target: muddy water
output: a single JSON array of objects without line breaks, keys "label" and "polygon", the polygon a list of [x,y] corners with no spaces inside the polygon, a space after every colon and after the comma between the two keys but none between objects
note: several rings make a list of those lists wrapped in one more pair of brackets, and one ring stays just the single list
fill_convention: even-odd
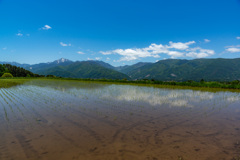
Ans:
[{"label": "muddy water", "polygon": [[126,85],[120,85],[62,81],[34,81],[27,84],[6,89],[0,89],[0,160],[22,160],[26,159],[33,160],[52,160],[54,159],[63,160],[138,160],[239,160],[240,156],[240,94],[231,92],[218,92],[170,89],[161,89],[157,88]]}]

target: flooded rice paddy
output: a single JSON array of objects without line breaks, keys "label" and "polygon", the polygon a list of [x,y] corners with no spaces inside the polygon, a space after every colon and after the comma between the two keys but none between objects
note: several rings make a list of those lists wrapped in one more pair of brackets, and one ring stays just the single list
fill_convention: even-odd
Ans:
[{"label": "flooded rice paddy", "polygon": [[9,88],[0,88],[0,160],[22,160],[26,159],[33,160],[51,160],[55,159],[62,160],[172,160],[240,160],[240,93],[225,91],[216,92],[192,90],[188,89],[169,89],[139,86],[66,81],[36,80],[22,85]]}]

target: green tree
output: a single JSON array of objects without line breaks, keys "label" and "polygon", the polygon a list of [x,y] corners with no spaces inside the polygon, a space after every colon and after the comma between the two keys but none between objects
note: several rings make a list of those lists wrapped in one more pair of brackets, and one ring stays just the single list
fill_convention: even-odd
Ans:
[{"label": "green tree", "polygon": [[201,78],[200,83],[204,83],[205,81],[206,80],[202,79]]},{"label": "green tree", "polygon": [[10,73],[5,73],[1,76],[4,77],[12,77],[14,76]]},{"label": "green tree", "polygon": [[47,75],[46,77],[52,78],[56,78],[56,76],[54,75]]}]

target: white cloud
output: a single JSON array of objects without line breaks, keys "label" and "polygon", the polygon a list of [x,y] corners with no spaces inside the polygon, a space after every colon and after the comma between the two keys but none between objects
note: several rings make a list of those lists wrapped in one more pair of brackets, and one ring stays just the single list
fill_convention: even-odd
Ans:
[{"label": "white cloud", "polygon": [[204,39],[205,44],[206,43],[209,43],[211,41],[208,39]]},{"label": "white cloud", "polygon": [[20,37],[24,36],[23,35],[22,33],[17,33],[16,35]]},{"label": "white cloud", "polygon": [[225,51],[232,53],[235,53],[240,52],[240,45],[233,45],[231,46],[226,46],[225,49],[226,47]]},{"label": "white cloud", "polygon": [[96,60],[100,60],[102,58],[100,57],[95,57]]},{"label": "white cloud", "polygon": [[235,53],[240,52],[240,48],[232,47],[228,48],[225,50],[232,53]]},{"label": "white cloud", "polygon": [[7,47],[3,47],[5,48],[2,48],[2,50],[7,50]]},{"label": "white cloud", "polygon": [[45,26],[40,29],[44,30],[48,30],[53,28],[52,27],[48,25],[43,25]]},{"label": "white cloud", "polygon": [[170,57],[171,55],[171,58],[184,57],[184,53],[176,51],[170,51],[167,53]]},{"label": "white cloud", "polygon": [[71,46],[71,44],[66,44],[62,42],[60,42],[60,45],[64,47]]},{"label": "white cloud", "polygon": [[29,37],[31,35],[29,34],[22,34],[20,30],[19,33],[16,34],[16,36],[21,37],[25,36]]},{"label": "white cloud", "polygon": [[161,56],[158,54],[166,54],[172,58],[183,57],[202,58],[210,56],[214,54],[215,54],[214,50],[203,49],[199,47],[191,48],[190,49],[190,45],[197,43],[194,41],[190,41],[185,43],[179,42],[175,43],[170,41],[168,45],[159,44],[159,45],[154,43],[149,46],[145,48],[141,48],[121,49],[117,49],[110,51],[99,51],[104,55],[117,54],[121,56],[120,60],[118,61],[130,61],[135,60],[141,58],[151,57],[155,58],[159,58]]},{"label": "white cloud", "polygon": [[154,58],[160,58],[160,56],[158,55],[153,55]]},{"label": "white cloud", "polygon": [[236,39],[240,40],[240,37],[236,37]]},{"label": "white cloud", "polygon": [[104,55],[109,55],[113,53],[110,51],[105,51],[107,52],[101,51],[99,52]]},{"label": "white cloud", "polygon": [[225,48],[236,48],[240,47],[240,45],[234,45],[230,46],[226,46]]},{"label": "white cloud", "polygon": [[76,52],[79,54],[86,54],[80,51]]},{"label": "white cloud", "polygon": [[188,57],[199,58],[209,57],[207,56],[213,55],[215,54],[214,50],[203,49],[199,47],[194,47],[196,48],[191,48],[187,50],[189,52],[185,55]]},{"label": "white cloud", "polygon": [[179,42],[175,43],[174,44],[171,40],[169,43],[171,45],[167,47],[172,48],[180,50],[184,50],[190,47],[188,46],[197,42],[194,41],[190,41],[186,43]]}]

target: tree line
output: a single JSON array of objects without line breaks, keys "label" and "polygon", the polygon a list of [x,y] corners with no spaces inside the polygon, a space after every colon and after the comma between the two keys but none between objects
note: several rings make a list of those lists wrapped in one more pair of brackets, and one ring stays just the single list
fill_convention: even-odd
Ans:
[{"label": "tree line", "polygon": [[14,77],[44,77],[44,76],[36,74],[33,73],[29,71],[24,69],[25,68],[15,66],[8,64],[0,64],[0,76],[1,78],[4,74],[5,73],[9,73]]},{"label": "tree line", "polygon": [[152,79],[151,80],[147,79],[132,80],[122,79],[117,80],[111,79],[94,79],[86,78],[88,79],[74,78],[64,78],[56,77],[56,79],[76,80],[83,81],[92,81],[107,82],[111,82],[131,84],[146,84],[164,86],[183,86],[190,87],[209,88],[214,88],[233,89],[240,89],[240,82],[239,80],[229,81],[221,81],[223,82],[217,81],[206,81],[203,79],[202,79],[199,81],[195,81],[191,80],[179,82],[173,81],[160,81]]}]

